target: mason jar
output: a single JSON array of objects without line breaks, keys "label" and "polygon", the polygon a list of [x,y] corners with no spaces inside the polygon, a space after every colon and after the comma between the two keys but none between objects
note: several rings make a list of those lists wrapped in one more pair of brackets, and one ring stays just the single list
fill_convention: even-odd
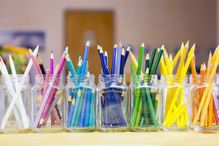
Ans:
[{"label": "mason jar", "polygon": [[65,115],[65,120],[64,124],[66,128],[70,131],[75,132],[90,132],[95,130],[96,124],[96,106],[95,108],[96,102],[96,87],[94,81],[94,75],[79,75],[72,77],[68,77],[68,81],[66,87],[66,91],[67,95],[64,103]]},{"label": "mason jar", "polygon": [[130,124],[132,131],[155,131],[159,130],[159,106],[160,102],[159,95],[159,88],[157,75],[133,75],[131,78],[131,84],[130,86],[131,92],[130,109],[131,107],[130,113],[131,119]]},{"label": "mason jar", "polygon": [[33,118],[32,126],[32,130],[36,132],[56,132],[63,131],[63,110],[62,103],[65,96],[65,89],[60,76],[47,76],[37,75],[35,78],[35,83],[32,89],[32,98],[34,99]]},{"label": "mason jar", "polygon": [[214,79],[210,79],[205,75],[198,75],[194,78],[191,74],[190,79],[191,88],[192,102],[192,121],[191,128],[198,131],[215,131],[217,127],[218,123],[218,113],[217,111],[219,110],[218,105],[218,96],[217,98],[218,92],[218,87],[217,82],[215,85]]},{"label": "mason jar", "polygon": [[112,74],[108,75],[99,75],[99,80],[97,92],[97,128],[102,131],[127,131],[128,129],[128,90],[125,79],[125,75],[119,75]]},{"label": "mason jar", "polygon": [[30,127],[32,119],[32,112],[33,104],[32,106],[31,87],[30,81],[28,75],[26,76],[22,74],[17,75],[13,75],[9,74],[11,75],[2,75],[1,78],[0,108],[0,132],[3,133],[17,133],[21,132],[21,133],[30,131]]},{"label": "mason jar", "polygon": [[191,100],[190,87],[188,83],[188,78],[187,76],[183,78],[179,76],[173,75],[169,75],[167,76],[161,76],[161,90],[160,94],[161,98],[161,119],[161,128],[165,131],[182,131],[187,130],[190,128],[191,116],[191,109],[190,104],[191,106]]}]

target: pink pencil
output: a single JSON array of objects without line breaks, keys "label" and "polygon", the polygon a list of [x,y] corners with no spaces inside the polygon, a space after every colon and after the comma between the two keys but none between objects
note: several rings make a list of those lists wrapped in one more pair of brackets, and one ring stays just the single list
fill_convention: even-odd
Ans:
[{"label": "pink pencil", "polygon": [[[47,103],[46,103],[43,111],[41,117],[40,121],[40,125],[44,122],[45,118],[48,113],[50,106],[53,100],[57,90],[57,88],[54,88],[52,87],[48,97]],[[63,53],[60,63],[59,70],[58,68],[56,74],[54,74],[55,79],[54,84],[54,85],[58,84],[59,80],[59,78],[64,67],[66,61],[65,54],[66,53]]]},{"label": "pink pencil", "polygon": [[37,73],[38,74],[42,74],[39,66],[35,57],[34,56],[34,55],[31,49],[29,49],[29,50],[33,64]]},{"label": "pink pencil", "polygon": [[53,51],[51,51],[50,62],[50,74],[53,75],[54,73],[54,58]]}]

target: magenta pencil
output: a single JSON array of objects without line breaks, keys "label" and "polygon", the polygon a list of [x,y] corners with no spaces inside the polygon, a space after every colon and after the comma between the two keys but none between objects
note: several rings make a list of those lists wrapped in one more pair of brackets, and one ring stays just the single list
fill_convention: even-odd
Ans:
[{"label": "magenta pencil", "polygon": [[54,57],[53,52],[51,52],[50,61],[50,74],[53,75],[54,73]]},{"label": "magenta pencil", "polygon": [[[53,100],[56,93],[57,89],[52,87],[51,90],[51,91],[48,97],[47,104],[46,102],[45,107],[42,113],[40,121],[40,125],[44,122],[45,118],[48,113],[50,106]],[[65,54],[64,52],[61,59],[59,66],[60,65],[58,70],[56,74],[55,73],[55,77],[54,86],[56,83],[57,85],[59,81],[58,77],[59,78],[62,71],[64,67],[66,61]]]}]

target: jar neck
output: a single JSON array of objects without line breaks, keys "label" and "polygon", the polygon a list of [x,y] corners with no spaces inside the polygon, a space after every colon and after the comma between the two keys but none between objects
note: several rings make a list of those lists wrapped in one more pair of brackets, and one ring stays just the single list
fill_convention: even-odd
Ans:
[{"label": "jar neck", "polygon": [[57,83],[61,83],[62,78],[61,77],[61,76],[46,75],[43,75],[39,74],[35,76],[35,84],[41,84],[48,83],[48,84],[56,82]]},{"label": "jar neck", "polygon": [[208,79],[207,76],[208,75],[201,75],[199,74],[195,76],[194,75],[190,75],[189,78],[189,83],[192,84],[207,84]]},{"label": "jar neck", "polygon": [[99,82],[100,84],[109,85],[113,83],[115,84],[126,85],[125,76],[124,74],[122,75],[111,74],[107,75],[100,74],[99,77]]},{"label": "jar neck", "polygon": [[12,82],[23,83],[29,83],[30,82],[30,78],[29,75],[18,74],[15,76],[11,74],[7,75],[1,75],[1,80],[2,84],[8,84],[6,83],[11,82],[14,83]]},{"label": "jar neck", "polygon": [[79,83],[82,84],[86,85],[93,84],[94,84],[94,80],[95,78],[93,74],[88,74],[90,75],[77,75],[73,77],[69,76],[67,77],[68,83],[79,84]]},{"label": "jar neck", "polygon": [[158,79],[157,75],[135,75],[131,76],[131,84],[138,85],[138,84],[145,85],[154,84],[158,84]]},{"label": "jar neck", "polygon": [[169,84],[167,85],[178,84],[183,85],[188,83],[188,76],[183,77],[175,75],[168,75],[164,76],[166,75],[161,75],[161,82],[164,83]]}]

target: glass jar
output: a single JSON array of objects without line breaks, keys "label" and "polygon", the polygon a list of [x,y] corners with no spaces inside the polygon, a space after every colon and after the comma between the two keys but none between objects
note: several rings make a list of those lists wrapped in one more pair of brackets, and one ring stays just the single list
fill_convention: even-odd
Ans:
[{"label": "glass jar", "polygon": [[31,89],[31,85],[29,82],[29,76],[26,76],[22,74],[18,75],[2,75],[1,78],[1,86],[0,109],[0,132],[5,133],[17,133],[21,132],[21,133],[30,131],[30,127],[32,119],[32,106]]},{"label": "glass jar", "polygon": [[128,99],[128,91],[127,86],[125,80],[125,75],[122,75],[118,76],[114,74],[109,74],[111,75],[99,75],[99,80],[97,92],[97,128],[102,131],[126,131],[128,128]]},{"label": "glass jar", "polygon": [[215,131],[218,123],[218,113],[217,111],[219,110],[218,105],[218,99],[217,95],[218,93],[218,89],[217,85],[215,85],[214,79],[209,79],[204,75],[199,75],[196,77],[190,76],[191,91],[192,103],[191,110],[192,108],[192,121],[191,128],[198,131]]},{"label": "glass jar", "polygon": [[131,109],[130,113],[131,117],[131,122],[130,124],[132,131],[154,131],[159,130],[159,118],[158,120],[159,112],[159,105],[160,101],[159,96],[159,89],[158,80],[156,75],[149,75],[151,76],[145,75],[135,75],[131,77],[131,86],[130,84],[131,91],[131,96],[130,105]]},{"label": "glass jar", "polygon": [[96,87],[94,81],[94,75],[79,75],[81,76],[69,77],[68,78],[68,82],[66,86],[66,91],[67,95],[64,103],[65,115],[65,126],[69,131],[76,132],[90,132],[95,130],[96,122],[96,109],[95,111],[96,107],[95,108],[96,102]]},{"label": "glass jar", "polygon": [[188,82],[187,84],[188,78],[188,77],[183,78],[176,76],[170,75],[168,76],[161,76],[161,93],[160,91],[161,97],[161,118],[161,128],[165,131],[173,130],[180,131],[186,130],[190,128],[191,110],[190,108],[191,100],[190,101],[191,96],[189,91],[190,89]]},{"label": "glass jar", "polygon": [[45,77],[41,75],[37,75],[35,78],[35,83],[32,89],[32,96],[34,100],[34,108],[33,114],[34,112],[32,126],[33,131],[38,132],[56,132],[63,131],[63,110],[62,103],[65,96],[65,89],[61,79],[61,77],[53,76],[47,76]]}]

